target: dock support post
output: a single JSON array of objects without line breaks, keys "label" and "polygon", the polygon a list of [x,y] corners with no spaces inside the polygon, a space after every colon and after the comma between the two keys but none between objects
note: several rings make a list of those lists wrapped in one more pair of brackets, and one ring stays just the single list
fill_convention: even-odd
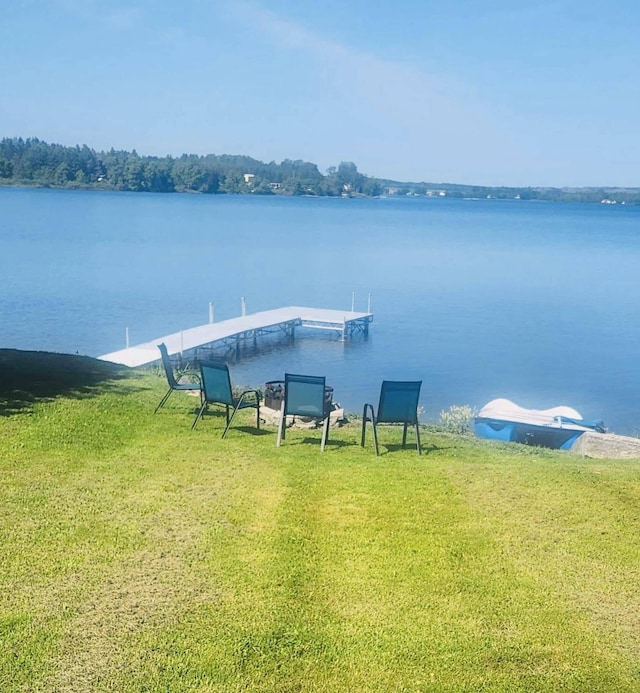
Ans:
[{"label": "dock support post", "polygon": [[213,324],[214,322],[214,306],[213,302],[209,302],[209,324]]},{"label": "dock support post", "polygon": [[243,317],[246,316],[246,306],[245,297],[241,297],[241,314]]},{"label": "dock support post", "polygon": [[342,342],[346,341],[346,321],[343,315],[343,324],[342,329],[341,340]]},{"label": "dock support post", "polygon": [[368,296],[368,304],[367,311],[370,315],[371,311],[371,293],[369,293]]},{"label": "dock support post", "polygon": [[355,312],[355,292],[352,292],[352,293],[351,312]]},{"label": "dock support post", "polygon": [[129,335],[129,329],[127,326],[125,329],[125,341],[126,347],[128,350],[130,346]]}]

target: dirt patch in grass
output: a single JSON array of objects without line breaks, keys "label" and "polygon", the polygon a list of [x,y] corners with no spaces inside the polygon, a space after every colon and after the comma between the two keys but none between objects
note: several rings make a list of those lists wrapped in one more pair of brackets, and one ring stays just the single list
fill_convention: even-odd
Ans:
[{"label": "dirt patch in grass", "polygon": [[114,571],[107,575],[94,592],[86,596],[69,625],[55,662],[55,668],[45,686],[45,690],[75,693],[82,690],[118,690],[118,679],[134,680],[144,652],[142,642],[145,633],[158,628],[169,627],[179,621],[183,612],[195,605],[215,601],[218,595],[207,582],[191,569],[183,543],[176,533],[174,548],[167,549],[166,541],[158,544],[158,549],[148,548],[132,555]]},{"label": "dirt patch in grass", "polygon": [[119,681],[135,681],[146,666],[145,643],[147,635],[155,630],[170,629],[183,618],[184,614],[202,604],[209,604],[218,601],[219,593],[208,575],[202,571],[199,552],[207,527],[206,521],[197,517],[197,507],[214,501],[216,489],[212,487],[206,490],[193,512],[186,511],[178,497],[173,507],[167,507],[140,521],[140,532],[145,538],[144,547],[127,555],[92,582],[92,586],[79,596],[57,652],[53,670],[42,689],[62,693],[89,690],[120,690]]}]

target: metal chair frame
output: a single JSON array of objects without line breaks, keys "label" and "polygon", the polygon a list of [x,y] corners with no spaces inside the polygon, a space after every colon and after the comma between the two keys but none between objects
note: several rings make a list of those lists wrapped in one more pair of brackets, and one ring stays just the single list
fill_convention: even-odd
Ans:
[{"label": "metal chair frame", "polygon": [[325,377],[285,373],[284,396],[282,403],[276,445],[280,446],[286,435],[286,416],[298,416],[316,419],[323,422],[323,431],[321,441],[321,451],[324,451],[329,436],[330,414],[325,398],[326,381]]},{"label": "metal chair frame", "polygon": [[[165,344],[161,343],[158,347],[160,351],[163,365],[169,388],[154,411],[155,415],[165,404],[174,391],[198,391],[202,402],[202,388],[198,375],[187,371],[179,373],[177,379],[175,374],[172,362]],[[194,377],[197,381],[180,382],[180,379],[185,376]]]},{"label": "metal chair frame", "polygon": [[375,454],[379,456],[379,448],[377,432],[377,425],[381,423],[398,423],[403,424],[403,432],[402,447],[406,448],[408,425],[415,426],[417,454],[421,455],[421,444],[417,410],[422,381],[382,381],[377,415],[372,404],[365,404],[363,410],[361,436],[361,446],[365,447],[366,425],[369,420],[372,424]]},{"label": "metal chair frame", "polygon": [[[260,392],[255,389],[248,389],[242,392],[238,398],[234,396],[228,367],[226,363],[213,361],[200,361],[202,392],[202,403],[190,430],[195,429],[199,421],[210,404],[218,404],[225,407],[226,419],[226,427],[221,437],[224,439],[237,413],[241,409],[252,407],[256,409],[256,428],[260,431]],[[209,389],[214,387],[209,376],[217,374],[218,378],[215,384],[219,389],[215,392]]]}]

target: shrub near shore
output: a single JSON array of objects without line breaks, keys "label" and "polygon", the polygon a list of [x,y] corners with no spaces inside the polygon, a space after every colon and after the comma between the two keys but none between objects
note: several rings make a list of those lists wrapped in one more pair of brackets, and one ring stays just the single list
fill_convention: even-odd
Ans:
[{"label": "shrub near shore", "polygon": [[315,431],[291,431],[285,446],[276,449],[274,427],[255,433],[249,412],[222,442],[223,416],[212,414],[191,434],[194,400],[177,392],[155,417],[152,413],[166,386],[162,379],[150,373],[137,374],[79,357],[0,351],[0,374],[11,371],[12,358],[19,362],[22,376],[1,387],[0,532],[3,549],[0,559],[0,689],[4,691],[107,690],[492,691],[636,691],[640,686],[640,538],[640,469],[636,461],[583,460],[561,452],[497,444],[425,430],[425,455],[399,448],[398,429],[381,429],[382,456],[360,447],[357,425],[337,429],[323,454]]}]

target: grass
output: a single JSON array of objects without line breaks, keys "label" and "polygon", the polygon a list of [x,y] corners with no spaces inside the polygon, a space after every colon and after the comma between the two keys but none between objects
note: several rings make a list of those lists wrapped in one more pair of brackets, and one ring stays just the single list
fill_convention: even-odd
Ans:
[{"label": "grass", "polygon": [[424,431],[428,455],[396,448],[400,431],[385,428],[381,457],[360,448],[357,426],[337,430],[323,455],[319,449],[320,431],[291,432],[277,449],[273,427],[256,436],[249,411],[222,442],[223,416],[209,415],[190,433],[196,400],[176,392],[157,416],[152,413],[166,386],[156,375],[129,373],[77,357],[0,351],[0,366],[13,373],[0,388],[0,691],[640,691],[640,467],[637,461],[589,460],[559,452],[504,445]]}]

